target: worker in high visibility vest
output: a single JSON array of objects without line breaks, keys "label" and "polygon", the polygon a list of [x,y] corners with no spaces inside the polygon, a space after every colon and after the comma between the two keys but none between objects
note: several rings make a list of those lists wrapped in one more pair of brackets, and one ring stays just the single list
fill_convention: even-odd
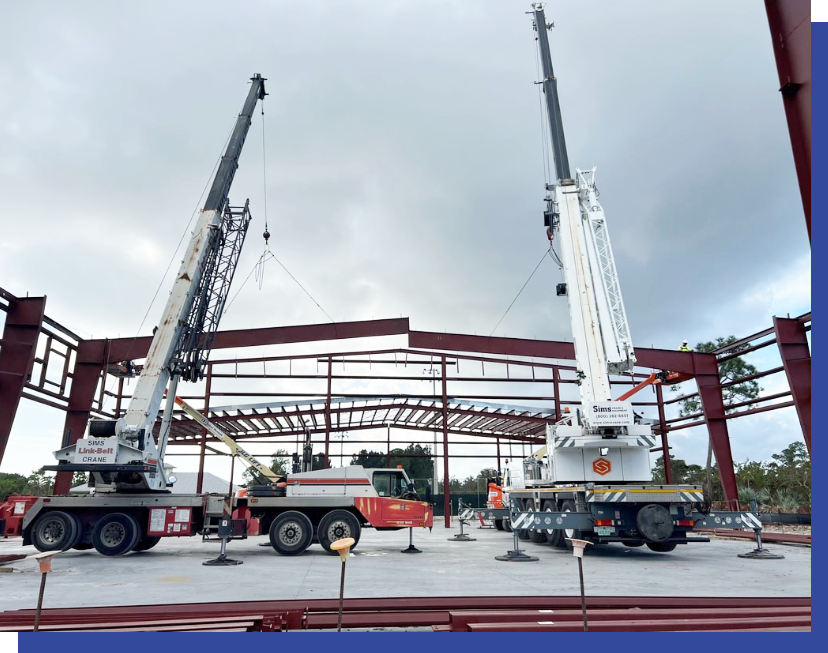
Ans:
[{"label": "worker in high visibility vest", "polygon": [[688,352],[692,350],[688,347],[688,342],[685,338],[685,340],[683,340],[681,345],[679,348],[680,351],[684,351]]}]

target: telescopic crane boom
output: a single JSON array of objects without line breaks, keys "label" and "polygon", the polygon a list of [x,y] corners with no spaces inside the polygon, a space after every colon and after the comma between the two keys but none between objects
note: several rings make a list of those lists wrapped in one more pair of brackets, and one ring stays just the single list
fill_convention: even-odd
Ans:
[{"label": "telescopic crane boom", "polygon": [[[256,104],[265,97],[264,77],[256,73],[251,79],[251,85],[200,214],[128,407],[124,416],[117,420],[90,420],[86,437],[56,452],[59,463],[51,470],[92,472],[92,482],[99,491],[165,491],[167,486],[163,458],[172,412],[173,399],[179,378],[195,382],[201,377],[224,306],[250,219],[248,202],[241,208],[230,207],[228,196]],[[168,381],[170,392],[157,444],[152,434]]]},{"label": "telescopic crane boom", "polygon": [[[534,4],[532,13],[544,77],[542,81],[557,179],[546,187],[544,220],[549,241],[558,240],[566,283],[559,293],[567,296],[577,362],[581,409],[547,430],[547,452],[553,463],[549,476],[559,482],[582,482],[591,480],[646,481],[650,479],[649,450],[655,439],[650,428],[637,423],[630,402],[612,401],[610,375],[632,373],[636,362],[604,212],[598,198],[594,169],[583,171],[576,168],[574,177],[570,172],[558,95],[557,81],[554,75],[547,32],[553,25],[547,24],[542,4]],[[603,456],[612,461],[595,466],[602,473],[594,472],[590,461]]]}]

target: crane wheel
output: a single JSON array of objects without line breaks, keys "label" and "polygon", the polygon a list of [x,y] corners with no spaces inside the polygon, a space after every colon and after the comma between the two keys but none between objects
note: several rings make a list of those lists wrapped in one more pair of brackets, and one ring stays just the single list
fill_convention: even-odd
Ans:
[{"label": "crane wheel", "polygon": [[676,548],[677,544],[676,542],[646,542],[646,546],[653,552],[665,553],[673,551]]},{"label": "crane wheel", "polygon": [[350,549],[355,547],[359,540],[361,530],[359,522],[353,514],[345,510],[333,510],[325,515],[320,522],[317,531],[318,541],[327,552],[335,555],[338,553],[330,548],[331,544],[337,540],[350,537],[356,540]]},{"label": "crane wheel", "polygon": [[503,519],[495,519],[494,522],[495,528],[500,531],[503,531],[504,529]]},{"label": "crane wheel", "polygon": [[133,550],[140,540],[142,531],[136,519],[130,515],[122,513],[114,513],[105,516],[98,521],[92,532],[92,542],[96,550],[101,554],[107,556],[119,556]]},{"label": "crane wheel", "polygon": [[31,535],[32,543],[39,552],[53,551],[64,551],[74,547],[79,543],[82,535],[82,526],[80,520],[74,515],[61,511],[52,511],[41,515],[37,518],[32,528]]},{"label": "crane wheel", "polygon": [[[557,529],[548,529],[544,531],[546,538],[546,540],[551,546],[560,548],[565,546],[563,530]],[[551,500],[544,500],[542,503],[542,511],[547,512],[557,512],[558,510],[556,502]]]},{"label": "crane wheel", "polygon": [[146,551],[154,547],[160,542],[161,538],[156,536],[146,536],[138,540],[139,541],[132,550],[138,552],[142,551]]},{"label": "crane wheel", "polygon": [[297,511],[287,511],[277,516],[272,523],[269,532],[271,545],[277,552],[283,555],[297,555],[302,553],[311,545],[313,538],[313,528],[310,520],[304,513]]}]

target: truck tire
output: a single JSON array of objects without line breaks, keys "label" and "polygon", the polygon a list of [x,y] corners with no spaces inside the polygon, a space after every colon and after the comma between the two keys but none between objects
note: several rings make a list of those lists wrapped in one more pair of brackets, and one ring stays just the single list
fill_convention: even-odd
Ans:
[{"label": "truck tire", "polygon": [[[574,547],[569,539],[584,539],[582,530],[578,529],[565,529],[562,536],[563,542],[563,546],[570,550]],[[564,500],[561,504],[561,512],[577,512],[575,503],[571,500]]]},{"label": "truck tire", "polygon": [[[560,548],[565,546],[563,530],[557,529],[546,529],[545,533],[547,541],[551,546]],[[556,502],[552,500],[546,500],[542,502],[542,511],[547,512],[557,512],[558,510]]]},{"label": "truck tire", "polygon": [[658,504],[648,504],[640,509],[636,516],[636,523],[639,533],[645,538],[653,542],[660,542],[667,539],[672,535],[674,528],[672,517],[669,511],[665,506]]},{"label": "truck tire", "polygon": [[318,541],[327,552],[332,554],[337,555],[337,551],[331,551],[330,545],[337,540],[350,537],[355,541],[351,548],[352,550],[359,541],[361,531],[359,522],[354,515],[346,510],[334,510],[327,513],[321,520],[318,527],[317,532]]},{"label": "truck tire", "polygon": [[95,526],[92,533],[92,542],[96,550],[101,554],[107,556],[119,556],[133,550],[141,537],[142,531],[136,519],[130,515],[122,513],[112,513],[101,518]]},{"label": "truck tire", "polygon": [[62,511],[52,511],[41,515],[36,520],[31,531],[32,543],[39,552],[53,551],[65,551],[77,545],[82,535],[81,521],[73,515]]},{"label": "truck tire", "polygon": [[138,552],[142,551],[146,551],[152,548],[160,542],[161,538],[156,536],[147,536],[140,538],[138,542],[132,550]]},{"label": "truck tire", "polygon": [[677,544],[676,542],[646,542],[646,546],[653,552],[665,553],[673,551],[676,548]]},{"label": "truck tire", "polygon": [[504,531],[504,520],[502,519],[495,519],[494,522],[495,528],[500,531]]},{"label": "truck tire", "polygon": [[273,548],[282,555],[298,555],[305,551],[312,543],[313,535],[313,528],[309,518],[304,514],[298,511],[286,511],[275,518],[269,530],[270,541]]},{"label": "truck tire", "polygon": [[513,532],[512,531],[511,522],[511,517],[507,517],[502,520],[504,532],[505,531],[509,533]]}]

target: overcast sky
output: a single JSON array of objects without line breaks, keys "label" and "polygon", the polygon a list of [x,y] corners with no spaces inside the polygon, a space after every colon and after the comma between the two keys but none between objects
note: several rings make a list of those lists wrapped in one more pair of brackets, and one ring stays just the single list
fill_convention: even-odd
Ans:
[{"label": "overcast sky", "polygon": [[[273,253],[335,321],[409,316],[413,329],[489,335],[548,247],[542,221],[545,176],[536,51],[528,2],[458,1],[361,2],[16,3],[6,6],[0,29],[0,186],[4,200],[0,236],[0,286],[17,295],[48,295],[47,314],[85,338],[135,335],[160,284],[161,290],[140,333],[148,334],[160,315],[172,279],[164,274],[198,204],[255,72],[268,78],[264,120],[256,113],[230,196],[235,205],[250,197],[253,220],[231,294],[237,294],[221,329],[325,322],[329,320],[274,260],[267,263],[261,283],[249,274],[264,248],[261,236],[266,216]],[[810,311],[810,251],[764,6],[753,0],[681,3],[631,1],[546,4],[551,46],[571,166],[597,171],[634,343],[668,349],[732,334],[746,336],[772,325],[772,316]],[[561,272],[547,258],[494,334],[553,340],[572,339],[566,303],[553,295]],[[23,401],[1,469],[24,473],[51,460],[59,442],[64,414]],[[730,422],[735,459],[764,459],[802,436],[792,408]],[[706,432],[676,434],[674,454],[703,463]],[[457,476],[474,473],[482,464],[457,462]],[[767,353],[752,359],[764,369],[779,364]]]}]

